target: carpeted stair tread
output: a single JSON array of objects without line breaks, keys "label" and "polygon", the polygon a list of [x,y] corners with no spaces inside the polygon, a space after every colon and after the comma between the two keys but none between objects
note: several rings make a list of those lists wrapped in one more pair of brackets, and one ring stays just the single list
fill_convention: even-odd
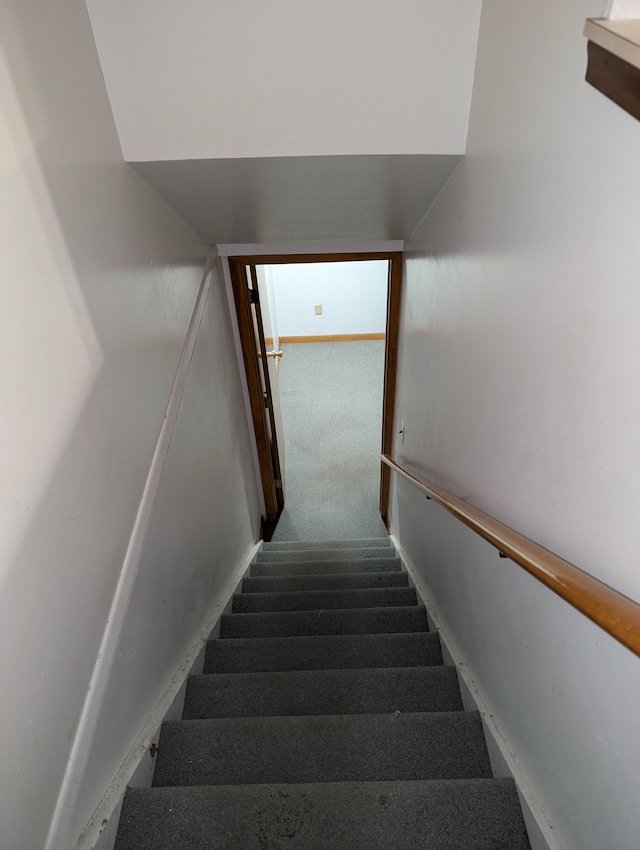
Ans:
[{"label": "carpeted stair tread", "polygon": [[336,549],[296,550],[261,550],[256,554],[255,563],[261,563],[286,562],[331,561],[367,560],[391,557],[390,552],[396,551],[387,546],[379,547]]},{"label": "carpeted stair tread", "polygon": [[264,576],[248,577],[243,580],[242,587],[242,593],[269,593],[311,590],[326,590],[354,588],[385,587],[409,587],[407,572],[390,572],[379,572],[343,574],[285,576]]},{"label": "carpeted stair tread", "polygon": [[434,632],[421,631],[412,633],[394,633],[257,638],[225,639],[210,640],[207,644],[203,673],[263,672],[330,669],[349,669],[381,667],[404,667],[442,665],[443,661],[439,636]]},{"label": "carpeted stair tread", "polygon": [[421,606],[396,607],[272,612],[222,615],[220,633],[221,638],[252,638],[321,635],[382,633],[428,631],[425,608]]},{"label": "carpeted stair tread", "polygon": [[203,674],[189,676],[182,720],[163,722],[152,789],[129,789],[124,800],[115,850],[428,850],[530,850],[514,782],[493,779],[479,712],[464,712],[455,669],[444,666],[438,634],[429,632],[426,615],[388,538],[375,539],[264,544],[227,613],[220,620],[220,637],[207,643]]},{"label": "carpeted stair tread", "polygon": [[279,716],[406,712],[458,711],[463,709],[455,668],[439,667],[385,668],[258,673],[239,673],[191,676],[188,682],[183,719],[252,716]]},{"label": "carpeted stair tread", "polygon": [[268,542],[263,544],[261,551],[313,550],[324,549],[352,549],[392,547],[390,536],[383,538],[367,538],[343,540],[288,541]]},{"label": "carpeted stair tread", "polygon": [[251,567],[250,576],[276,576],[317,575],[393,571],[401,571],[401,560],[397,557],[386,557],[388,558],[346,560],[342,561],[321,561],[254,563]]},{"label": "carpeted stair tread", "polygon": [[480,718],[477,712],[448,712],[286,717],[251,717],[163,722],[155,769],[154,786],[180,785],[412,780],[419,779],[490,778],[491,771]]},{"label": "carpeted stair tread", "polygon": [[377,588],[298,591],[271,593],[244,593],[233,596],[232,613],[241,613],[316,610],[346,608],[352,609],[357,608],[392,607],[417,605],[416,589],[408,587],[399,588]]},{"label": "carpeted stair tread", "polygon": [[128,789],[122,811],[116,850],[284,850],[468,850],[528,850],[529,846],[515,786],[511,779],[460,779],[423,781],[281,785],[220,786],[140,789]]}]

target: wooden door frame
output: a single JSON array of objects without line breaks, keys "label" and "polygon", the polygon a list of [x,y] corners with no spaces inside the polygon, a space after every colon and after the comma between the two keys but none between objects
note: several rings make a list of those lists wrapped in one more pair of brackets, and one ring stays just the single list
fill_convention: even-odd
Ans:
[{"label": "wooden door frame", "polygon": [[[275,522],[281,510],[272,465],[258,359],[258,351],[252,324],[251,305],[245,273],[246,266],[334,262],[355,262],[373,260],[389,261],[389,272],[387,298],[381,452],[391,454],[394,426],[399,320],[402,287],[403,255],[402,251],[388,252],[369,251],[360,253],[345,252],[326,253],[237,255],[228,257],[229,267],[247,382],[264,497],[267,521]],[[379,506],[381,516],[388,528],[388,508],[390,481],[390,469],[381,463]]]},{"label": "wooden door frame", "polygon": [[[401,251],[389,256],[389,280],[388,284],[385,347],[384,385],[383,404],[381,454],[391,455],[394,432],[396,386],[401,298],[403,274],[403,255]],[[379,510],[386,527],[389,531],[388,509],[391,469],[381,462],[380,492],[379,497]]]}]

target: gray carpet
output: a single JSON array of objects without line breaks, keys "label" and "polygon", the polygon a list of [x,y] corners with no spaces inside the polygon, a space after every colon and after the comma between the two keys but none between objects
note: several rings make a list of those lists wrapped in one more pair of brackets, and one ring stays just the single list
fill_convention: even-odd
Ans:
[{"label": "gray carpet", "polygon": [[116,847],[120,850],[209,850],[216,848],[251,850],[380,850],[425,850],[430,847],[445,850],[524,850],[528,845],[513,779],[456,779],[435,781],[326,783],[290,785],[265,784],[143,789],[129,789],[120,822],[124,835]]},{"label": "gray carpet", "polygon": [[[392,550],[387,537],[377,541],[337,541],[325,549],[307,543],[299,552],[289,543],[266,543],[257,555],[230,614],[224,615],[219,638],[208,641],[204,674],[189,677],[183,720],[163,722],[152,788],[126,790],[115,850],[427,850],[530,850],[513,779],[493,779],[480,715],[464,711],[455,668],[444,667],[438,634],[428,632],[425,614],[401,568],[381,572],[403,577],[403,586],[380,588],[368,582],[379,573],[361,572],[360,565],[385,565]],[[326,575],[315,572],[323,565],[339,566],[334,589],[299,589],[299,579],[324,582]],[[268,586],[248,591],[245,582],[263,582],[266,567],[280,584],[277,592]],[[342,599],[339,608],[325,609],[327,591]],[[341,588],[342,580],[357,575],[362,589]],[[396,594],[411,592],[411,605],[398,608]],[[404,614],[418,613],[418,620],[407,630]],[[263,597],[257,613],[238,613],[253,608],[256,597]],[[363,593],[372,595],[361,609]]]},{"label": "gray carpet", "polygon": [[280,373],[280,389],[283,417],[285,464],[285,507],[273,536],[272,541],[334,539],[376,537],[387,534],[378,509],[384,357],[384,340],[284,345]]}]

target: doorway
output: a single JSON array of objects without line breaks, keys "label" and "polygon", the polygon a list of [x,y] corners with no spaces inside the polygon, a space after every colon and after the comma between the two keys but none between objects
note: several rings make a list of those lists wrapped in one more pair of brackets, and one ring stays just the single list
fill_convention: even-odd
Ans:
[{"label": "doorway", "polygon": [[[384,360],[382,398],[382,425],[377,444],[371,453],[374,458],[377,451],[388,452],[392,437],[402,254],[377,252],[364,254],[337,254],[229,257],[229,265],[248,389],[266,512],[265,537],[269,538],[286,502],[286,473],[283,461],[282,419],[279,413],[278,367],[282,349],[270,318],[272,302],[259,267],[301,264],[352,263],[371,261],[385,261],[387,276],[386,316],[384,322],[384,341],[371,344],[380,348],[384,345]],[[380,472],[378,509],[383,522],[387,521],[389,469],[378,463]],[[355,397],[365,401],[362,386],[356,380],[351,389]],[[327,355],[336,356],[335,345],[324,350]],[[355,351],[349,344],[349,356]],[[338,485],[334,497],[340,497]],[[299,350],[308,346],[295,346]]]}]

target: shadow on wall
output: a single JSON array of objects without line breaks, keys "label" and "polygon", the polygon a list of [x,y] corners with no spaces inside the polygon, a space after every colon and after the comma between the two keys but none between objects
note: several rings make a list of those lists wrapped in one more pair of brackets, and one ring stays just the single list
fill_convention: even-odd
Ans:
[{"label": "shadow on wall", "polygon": [[[8,120],[2,195],[8,211],[2,235],[3,275],[15,284],[2,290],[2,354],[11,367],[0,376],[3,402],[2,575],[0,579],[0,678],[3,683],[3,758],[0,766],[2,841],[9,847],[43,847],[141,495],[208,250],[123,161],[84,3],[25,4],[10,0],[0,8],[0,22],[6,66],[0,71],[1,96]],[[112,764],[92,764],[83,782],[83,807],[69,814],[72,831],[60,843],[71,846],[113,775]],[[111,726],[107,737],[113,761],[125,754],[138,729]],[[215,408],[227,434],[237,434],[241,398]],[[223,364],[207,389],[211,400],[224,385],[238,381],[234,365]],[[225,301],[216,295],[212,303],[221,332],[229,332]],[[238,501],[249,511],[252,472],[246,470]],[[241,549],[254,532],[245,516],[237,521],[244,529],[234,545]],[[220,444],[212,454],[232,456],[243,469],[241,456]],[[186,564],[191,556],[186,548],[180,555]],[[184,492],[199,482],[183,482]]]}]

